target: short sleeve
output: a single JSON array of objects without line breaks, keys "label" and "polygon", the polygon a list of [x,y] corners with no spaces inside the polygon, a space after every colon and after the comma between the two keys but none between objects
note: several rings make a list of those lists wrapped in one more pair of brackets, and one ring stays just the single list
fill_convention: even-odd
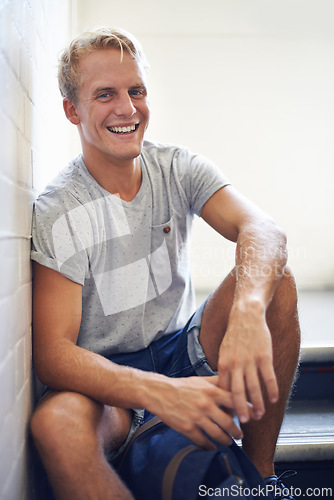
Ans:
[{"label": "short sleeve", "polygon": [[88,250],[91,246],[90,223],[86,218],[86,213],[83,207],[73,198],[69,197],[65,198],[54,193],[50,193],[42,196],[36,200],[33,211],[32,230],[32,242],[31,259],[42,265],[59,272],[66,277],[79,284],[83,285],[86,277],[89,272],[89,263]]},{"label": "short sleeve", "polygon": [[210,199],[212,195],[220,189],[230,184],[229,180],[225,176],[216,164],[207,159],[205,156],[193,154],[186,149],[179,151],[178,160],[179,168],[182,178],[182,185],[189,203],[190,211],[196,215],[200,216],[205,203]]}]

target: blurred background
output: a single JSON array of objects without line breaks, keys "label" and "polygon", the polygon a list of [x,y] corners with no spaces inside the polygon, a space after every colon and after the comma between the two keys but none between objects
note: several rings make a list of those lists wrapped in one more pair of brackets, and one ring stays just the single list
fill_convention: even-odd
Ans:
[{"label": "blurred background", "polygon": [[[199,1],[187,0],[114,2],[109,0],[79,0],[77,4],[77,31],[103,24],[122,27],[135,34],[142,44],[151,66],[148,74],[152,117],[147,137],[153,140],[181,144],[208,157],[217,163],[235,187],[275,218],[288,234],[290,263],[302,288],[321,288],[334,286],[334,226],[332,218],[334,214],[334,31],[333,27],[334,5],[331,0],[217,0]],[[197,288],[211,290],[234,264],[234,246],[226,244],[203,223],[197,222],[193,258],[193,272]]]}]

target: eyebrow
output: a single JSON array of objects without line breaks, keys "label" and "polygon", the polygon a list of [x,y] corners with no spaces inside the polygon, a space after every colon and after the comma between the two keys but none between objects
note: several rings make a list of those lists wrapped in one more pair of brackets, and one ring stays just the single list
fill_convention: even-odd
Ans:
[{"label": "eyebrow", "polygon": [[114,92],[117,90],[113,87],[98,87],[93,91],[93,95],[97,95],[102,92]]},{"label": "eyebrow", "polygon": [[[117,90],[115,87],[99,87],[94,90],[93,95],[95,96],[102,92],[109,92],[113,93],[118,91]],[[128,91],[129,90],[144,89],[146,90],[147,88],[145,84],[143,83],[139,83],[129,87]]]}]

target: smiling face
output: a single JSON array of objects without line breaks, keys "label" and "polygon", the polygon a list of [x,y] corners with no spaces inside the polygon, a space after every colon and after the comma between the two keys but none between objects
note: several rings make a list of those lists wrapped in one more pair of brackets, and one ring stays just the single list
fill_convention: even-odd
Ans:
[{"label": "smiling face", "polygon": [[94,170],[94,165],[113,167],[131,165],[141,152],[144,134],[149,122],[150,113],[148,103],[145,73],[140,64],[125,51],[121,58],[121,50],[107,48],[95,51],[83,57],[79,64],[82,84],[79,91],[79,100],[76,106],[68,99],[64,98],[64,108],[67,116],[71,122],[78,126],[83,150],[84,159],[87,166]]}]

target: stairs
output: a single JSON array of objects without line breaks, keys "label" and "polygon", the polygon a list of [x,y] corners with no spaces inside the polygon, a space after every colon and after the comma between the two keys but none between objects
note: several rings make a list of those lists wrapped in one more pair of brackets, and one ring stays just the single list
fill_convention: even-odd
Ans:
[{"label": "stairs", "polygon": [[297,496],[303,496],[309,498],[329,498],[334,496],[334,400],[333,396],[334,388],[334,363],[302,363],[301,372],[298,382],[283,423],[277,445],[275,459],[276,473],[279,474],[286,470],[297,470],[297,475],[283,482],[288,487],[299,488]]}]

